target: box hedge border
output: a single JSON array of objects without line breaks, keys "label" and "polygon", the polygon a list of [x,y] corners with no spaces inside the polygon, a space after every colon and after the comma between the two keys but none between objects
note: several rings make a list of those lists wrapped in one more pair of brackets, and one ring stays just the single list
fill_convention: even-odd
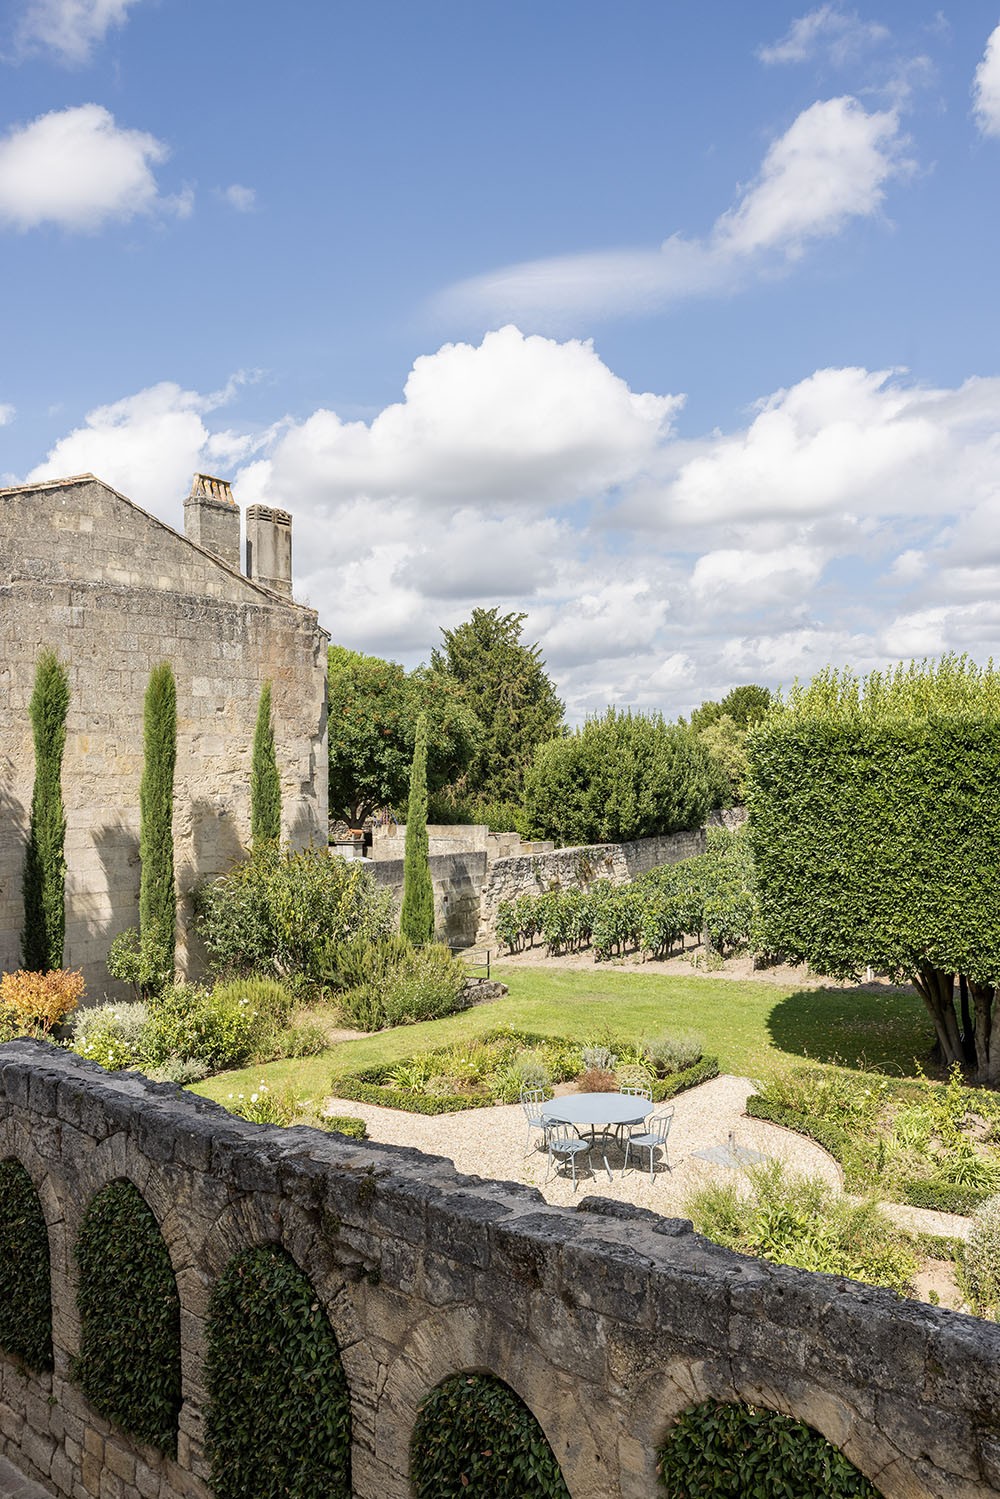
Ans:
[{"label": "box hedge border", "polygon": [[[390,1087],[380,1081],[406,1058],[333,1075],[331,1081],[333,1096],[340,1099],[371,1104],[429,1116],[458,1112],[476,1108],[498,1106],[492,1098],[453,1094],[427,1095]],[[718,1058],[705,1056],[692,1066],[653,1082],[653,1101],[659,1103],[720,1074]],[[574,1044],[571,1038],[505,1030],[493,1030],[473,1038],[474,1042],[515,1041],[527,1047],[549,1043]],[[449,1047],[429,1052],[430,1056],[442,1055],[453,1048]]]}]

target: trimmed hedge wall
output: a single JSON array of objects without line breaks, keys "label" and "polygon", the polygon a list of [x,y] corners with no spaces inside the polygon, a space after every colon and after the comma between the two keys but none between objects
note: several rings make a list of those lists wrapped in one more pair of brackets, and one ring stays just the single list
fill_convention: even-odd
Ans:
[{"label": "trimmed hedge wall", "polygon": [[132,1183],[119,1180],[96,1193],[87,1210],[75,1250],[80,1272],[78,1304],[82,1324],[80,1354],[73,1362],[72,1375],[99,1412],[133,1436],[175,1456],[181,1395],[179,1300],[169,1254],[152,1211]]},{"label": "trimmed hedge wall", "polygon": [[47,1227],[36,1190],[26,1169],[15,1159],[0,1160],[0,1349],[17,1357],[37,1373],[53,1368],[50,1263]]},{"label": "trimmed hedge wall", "polygon": [[415,1499],[542,1499],[569,1499],[569,1494],[551,1447],[532,1412],[509,1386],[494,1375],[476,1373],[455,1375],[436,1387],[422,1403],[411,1442],[411,1484]]},{"label": "trimmed hedge wall", "polygon": [[878,1491],[847,1459],[820,1434],[804,1424],[772,1410],[708,1400],[684,1412],[658,1452],[658,1474],[669,1499],[878,1499]]},{"label": "trimmed hedge wall", "polygon": [[673,1097],[680,1093],[718,1076],[720,1071],[718,1059],[714,1057],[703,1056],[698,1062],[687,1068],[663,1078],[656,1078],[652,1084],[653,1103],[658,1103]]},{"label": "trimmed hedge wall", "polygon": [[813,1140],[825,1149],[841,1164],[849,1148],[850,1138],[846,1131],[830,1121],[803,1115],[791,1109],[752,1093],[746,1101],[745,1112],[749,1116],[786,1127]]},{"label": "trimmed hedge wall", "polygon": [[351,1445],[350,1397],[335,1334],[310,1282],[286,1252],[275,1246],[260,1246],[235,1257],[214,1286],[209,1305],[206,1379],[209,1395],[205,1434],[215,1499],[351,1499],[350,1449]]}]

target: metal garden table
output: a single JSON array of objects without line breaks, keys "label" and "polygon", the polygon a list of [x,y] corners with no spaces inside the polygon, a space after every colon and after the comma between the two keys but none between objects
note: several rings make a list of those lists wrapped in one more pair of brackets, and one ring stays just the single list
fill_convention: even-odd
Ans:
[{"label": "metal garden table", "polygon": [[571,1124],[579,1134],[581,1127],[590,1130],[592,1148],[596,1143],[596,1135],[599,1130],[603,1138],[602,1154],[609,1179],[613,1179],[606,1152],[608,1133],[613,1130],[617,1136],[628,1126],[641,1123],[653,1111],[653,1103],[641,1097],[609,1092],[571,1094],[554,1098],[545,1103],[542,1113],[543,1121]]}]

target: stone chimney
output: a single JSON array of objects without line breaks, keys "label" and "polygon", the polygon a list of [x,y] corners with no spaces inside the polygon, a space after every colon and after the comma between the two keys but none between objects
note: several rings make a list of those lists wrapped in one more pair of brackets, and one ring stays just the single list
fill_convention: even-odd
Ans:
[{"label": "stone chimney", "polygon": [[291,515],[286,511],[261,505],[251,505],[246,511],[246,573],[250,579],[290,598],[292,594],[291,534]]},{"label": "stone chimney", "polygon": [[214,554],[237,571],[240,566],[240,511],[233,498],[229,482],[204,474],[196,473],[193,478],[191,493],[184,502],[185,535],[192,541]]}]

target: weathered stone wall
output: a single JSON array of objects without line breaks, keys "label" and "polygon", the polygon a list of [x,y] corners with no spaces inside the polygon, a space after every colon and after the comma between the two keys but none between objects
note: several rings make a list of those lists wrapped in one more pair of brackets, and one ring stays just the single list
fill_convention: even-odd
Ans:
[{"label": "weathered stone wall", "polygon": [[621,843],[564,848],[541,854],[498,859],[491,865],[482,890],[479,926],[476,941],[481,944],[495,941],[495,914],[501,901],[512,901],[525,894],[537,895],[551,889],[587,888],[595,879],[604,878],[616,883],[627,883],[661,865],[696,856],[705,851],[706,841],[704,829]]},{"label": "weathered stone wall", "polygon": [[174,668],[178,697],[178,751],[175,786],[175,856],[179,893],[179,963],[183,971],[198,958],[189,948],[190,890],[196,882],[226,869],[249,839],[249,765],[259,693],[265,679],[272,682],[277,759],[282,779],[283,832],[297,847],[327,836],[325,661],[327,639],[313,611],[279,598],[144,512],[96,479],[86,478],[0,492],[0,970],[20,965],[21,873],[34,766],[28,707],[39,650],[53,648],[69,665],[71,696],[63,771],[67,871],[65,963],[83,969],[91,1000],[111,988],[103,963],[112,937],[137,921],[139,805],[143,699],[151,667],[166,659]]},{"label": "weathered stone wall", "polygon": [[[657,1491],[654,1451],[676,1414],[703,1397],[747,1400],[804,1420],[834,1442],[887,1499],[979,1499],[1000,1492],[1000,1327],[856,1284],[740,1257],[704,1241],[685,1222],[586,1198],[575,1211],[547,1206],[535,1189],[458,1175],[445,1160],[389,1146],[363,1145],[309,1131],[252,1126],[199,1099],[130,1075],[110,1075],[54,1048],[22,1042],[0,1047],[0,1158],[17,1158],[33,1178],[49,1228],[56,1369],[38,1377],[0,1356],[0,1451],[57,1495],[79,1499],[207,1499],[209,1472],[204,1451],[206,1310],[212,1285],[234,1255],[255,1244],[281,1244],[309,1277],[337,1335],[353,1403],[353,1492],[361,1499],[406,1499],[409,1442],[420,1401],[442,1379],[461,1370],[489,1370],[508,1382],[531,1408],[560,1462],[572,1499],[648,1499]],[[166,1460],[100,1419],[69,1377],[80,1335],[74,1245],[91,1194],[119,1178],[133,1182],[155,1214],[174,1265],[181,1303],[182,1406],[177,1461]]]},{"label": "weathered stone wall", "polygon": [[[550,841],[525,841],[516,833],[493,833],[484,825],[447,824],[443,825],[428,824],[427,830],[430,856],[458,853],[485,853],[489,864],[498,858],[552,851],[554,844]],[[400,860],[404,857],[406,824],[390,824],[386,826],[376,825],[372,830],[371,858],[376,862]]]},{"label": "weathered stone wall", "polygon": [[[430,854],[429,863],[434,896],[436,939],[455,947],[469,948],[475,943],[480,913],[480,896],[487,873],[487,856],[485,850],[464,853]],[[383,858],[369,866],[376,880],[391,890],[398,906],[402,901],[404,874],[404,862],[401,856],[393,859]]]}]

